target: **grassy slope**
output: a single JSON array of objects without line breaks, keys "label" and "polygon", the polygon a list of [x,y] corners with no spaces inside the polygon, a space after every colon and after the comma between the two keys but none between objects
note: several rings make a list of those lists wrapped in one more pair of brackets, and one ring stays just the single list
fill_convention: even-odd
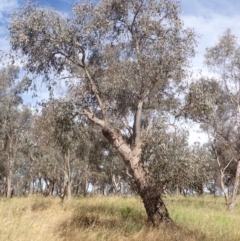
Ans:
[{"label": "grassy slope", "polygon": [[147,226],[145,212],[140,199],[136,198],[108,197],[99,197],[77,198],[61,204],[60,199],[51,197],[47,198],[34,196],[30,198],[14,198],[10,200],[0,199],[0,241],[33,241],[90,240],[94,241],[111,240],[154,241],[182,240],[187,241],[197,240],[220,241],[240,241],[240,208],[236,207],[235,211],[232,214],[226,213],[223,198],[201,197],[191,197],[185,198],[181,197],[167,198],[166,202],[171,216],[180,228],[171,229],[162,227],[161,229],[157,230]]}]

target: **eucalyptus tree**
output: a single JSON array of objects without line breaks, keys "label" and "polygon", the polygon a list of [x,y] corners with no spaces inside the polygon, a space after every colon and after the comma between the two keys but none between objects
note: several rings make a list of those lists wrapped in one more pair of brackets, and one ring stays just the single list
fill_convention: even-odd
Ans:
[{"label": "eucalyptus tree", "polygon": [[34,138],[41,155],[40,163],[42,164],[39,170],[47,185],[51,182],[51,186],[58,181],[63,180],[61,193],[65,196],[66,193],[69,199],[71,195],[74,174],[73,170],[77,163],[77,156],[76,158],[77,149],[80,143],[79,127],[69,114],[71,107],[61,100],[50,100],[46,103],[42,103],[42,109],[40,115],[36,116],[34,124]]},{"label": "eucalyptus tree", "polygon": [[[47,189],[53,191],[54,186],[58,176],[59,171],[57,168],[58,163],[56,161],[56,148],[54,149],[50,136],[52,132],[52,124],[47,125],[46,122],[50,119],[45,116],[45,121],[43,124],[40,113],[35,113],[32,118],[31,123],[31,127],[26,131],[24,131],[22,143],[20,151],[24,157],[25,161],[23,165],[22,169],[25,169],[24,173],[22,176],[22,181],[25,186],[25,193],[30,195],[34,193],[43,193]],[[47,188],[44,191],[44,186]]]},{"label": "eucalyptus tree", "polygon": [[95,152],[96,156],[90,156],[89,163],[92,171],[91,179],[96,181],[92,183],[93,188],[92,191],[93,193],[97,191],[97,189],[103,194],[124,194],[124,185],[131,187],[128,183],[128,176],[126,173],[126,168],[124,164],[119,160],[120,158],[116,151],[107,143],[100,138],[98,142],[96,141],[94,142]]},{"label": "eucalyptus tree", "polygon": [[204,194],[206,188],[209,187],[212,183],[214,179],[214,175],[216,170],[216,164],[215,159],[214,161],[211,154],[211,149],[207,143],[203,144],[203,145],[197,142],[190,148],[190,153],[191,163],[193,164],[190,169],[189,167],[189,171],[191,174],[189,180],[190,185],[193,191],[200,195]]},{"label": "eucalyptus tree", "polygon": [[162,222],[173,223],[163,201],[161,193],[154,184],[154,180],[147,167],[143,165],[143,146],[148,140],[148,134],[151,129],[151,120],[155,113],[165,115],[178,104],[174,94],[177,87],[185,77],[188,64],[188,59],[194,55],[195,35],[192,29],[185,28],[183,23],[179,16],[180,8],[179,3],[168,0],[125,0],[103,0],[96,3],[78,3],[73,6],[73,16],[68,18],[51,8],[42,7],[30,2],[12,14],[9,28],[11,49],[25,62],[25,68],[31,73],[43,76],[43,80],[51,88],[58,76],[71,77],[74,81],[70,84],[75,91],[75,96],[72,100],[78,109],[76,114],[82,115],[100,127],[103,135],[116,150],[129,170],[144,204],[149,219],[155,226]]},{"label": "eucalyptus tree", "polygon": [[210,163],[207,150],[197,142],[190,146],[188,142],[188,131],[180,126],[171,124],[171,128],[163,127],[162,122],[158,119],[154,125],[153,131],[155,136],[162,137],[158,139],[153,139],[149,142],[144,153],[149,157],[144,159],[149,161],[144,165],[148,165],[152,172],[156,181],[156,185],[160,186],[163,190],[170,194],[181,194],[186,195],[189,193],[194,193],[203,194],[204,190],[204,186],[207,181],[207,173],[209,170]]},{"label": "eucalyptus tree", "polygon": [[16,154],[20,145],[22,134],[25,128],[28,128],[29,120],[31,116],[31,112],[28,108],[24,108],[20,109],[22,105],[22,100],[21,95],[28,87],[30,83],[29,79],[24,77],[21,81],[18,77],[19,69],[13,66],[9,66],[0,70],[0,127],[1,149],[2,154],[1,157],[5,163],[5,167],[7,171],[6,184],[6,195],[9,199],[11,197],[12,189],[12,183]]},{"label": "eucalyptus tree", "polygon": [[[237,192],[239,187],[240,169],[239,147],[240,129],[240,86],[239,82],[240,70],[240,46],[236,37],[232,34],[230,30],[227,30],[219,39],[218,43],[214,46],[207,49],[205,57],[205,63],[215,74],[214,78],[203,78],[191,84],[189,94],[186,99],[187,101],[187,108],[191,116],[196,120],[200,121],[202,129],[208,133],[213,152],[219,168],[222,190],[225,196],[226,202],[230,211],[235,207]],[[232,171],[235,164],[235,169],[233,189],[232,197],[228,197],[226,189],[226,179],[229,179],[233,175],[229,173],[230,167]]]},{"label": "eucalyptus tree", "polygon": [[163,192],[167,191],[167,192],[171,193],[175,192],[178,187],[181,188],[187,179],[189,169],[187,166],[188,161],[187,158],[189,155],[189,150],[187,141],[188,137],[188,132],[175,124],[171,123],[170,127],[166,120],[166,117],[159,116],[155,116],[152,120],[152,128],[151,133],[148,134],[148,140],[143,146],[143,165],[148,168],[155,181],[155,185]]},{"label": "eucalyptus tree", "polygon": [[224,101],[229,102],[225,109],[226,113],[226,119],[223,117],[225,120],[224,127],[217,131],[222,140],[223,138],[223,142],[227,144],[227,148],[231,154],[231,157],[229,157],[229,163],[232,159],[236,164],[235,181],[234,181],[232,197],[229,203],[228,208],[231,212],[235,206],[237,194],[239,188],[240,170],[239,144],[240,134],[240,85],[239,81],[240,73],[240,46],[237,37],[233,35],[228,28],[220,38],[218,43],[214,47],[207,49],[206,58],[206,64],[214,71],[218,74],[219,81],[222,88],[225,92],[225,97]]}]

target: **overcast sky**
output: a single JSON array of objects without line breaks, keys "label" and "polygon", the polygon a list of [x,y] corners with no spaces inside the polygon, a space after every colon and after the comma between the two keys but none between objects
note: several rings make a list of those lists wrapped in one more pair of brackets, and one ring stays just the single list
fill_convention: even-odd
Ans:
[{"label": "overcast sky", "polygon": [[[198,40],[197,54],[192,63],[193,69],[203,69],[204,74],[208,72],[203,66],[203,57],[206,47],[211,47],[218,41],[218,37],[229,27],[235,35],[240,39],[240,0],[179,0],[182,10],[182,18],[186,26],[193,28],[200,37]],[[11,12],[13,10],[22,6],[25,2],[25,0],[0,0],[0,50],[7,50],[8,46],[7,38],[8,32],[6,27],[9,23],[8,16]],[[40,5],[51,6],[60,11],[70,13],[72,4],[76,2],[72,0],[39,0],[37,1]]]}]

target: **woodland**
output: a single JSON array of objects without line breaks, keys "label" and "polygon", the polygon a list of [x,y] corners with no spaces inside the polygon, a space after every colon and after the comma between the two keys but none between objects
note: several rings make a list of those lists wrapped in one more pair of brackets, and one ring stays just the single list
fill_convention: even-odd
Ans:
[{"label": "woodland", "polygon": [[[49,7],[40,6],[30,1],[12,14],[9,29],[10,52],[1,52],[0,87],[0,194],[6,198],[37,195],[49,196],[59,196],[62,203],[74,197],[85,197],[94,195],[109,196],[139,197],[143,204],[149,221],[154,227],[164,223],[174,226],[174,222],[165,204],[164,196],[196,196],[211,195],[215,197],[224,196],[226,210],[233,213],[239,191],[240,164],[240,47],[238,38],[228,28],[219,38],[215,46],[209,46],[206,50],[204,64],[215,77],[193,73],[190,66],[197,44],[197,37],[193,29],[186,28],[180,16],[180,4],[170,0],[102,0],[97,3],[80,2],[74,5],[71,19]],[[198,125],[208,138],[206,143],[195,142],[190,144],[188,140],[191,125]],[[38,95],[42,87],[49,92],[49,97],[37,102],[35,106],[26,105],[22,94],[29,92],[34,96]],[[63,90],[59,95],[59,89]]]}]

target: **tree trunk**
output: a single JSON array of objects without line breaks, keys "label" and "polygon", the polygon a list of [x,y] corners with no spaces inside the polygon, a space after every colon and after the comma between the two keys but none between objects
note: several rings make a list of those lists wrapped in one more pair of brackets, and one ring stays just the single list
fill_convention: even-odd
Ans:
[{"label": "tree trunk", "polygon": [[50,195],[53,196],[54,195],[55,185],[55,180],[53,180],[52,183],[51,191]]},{"label": "tree trunk", "polygon": [[96,194],[96,183],[93,183],[92,186],[91,194]]},{"label": "tree trunk", "polygon": [[175,195],[178,196],[179,196],[179,192],[180,194],[178,183],[176,186]]},{"label": "tree trunk", "polygon": [[33,188],[34,184],[34,180],[31,176],[30,178],[29,187],[29,194],[30,196],[33,195],[34,191],[34,186]]},{"label": "tree trunk", "polygon": [[84,196],[87,196],[88,192],[89,184],[87,176],[85,180],[84,191]]},{"label": "tree trunk", "polygon": [[154,185],[154,182],[151,177],[148,170],[141,164],[142,154],[141,122],[141,115],[143,100],[141,99],[138,104],[134,120],[133,131],[133,141],[130,146],[124,139],[120,131],[115,129],[111,128],[105,120],[105,117],[103,120],[99,119],[89,111],[85,110],[84,109],[83,113],[88,119],[92,121],[97,125],[102,127],[102,134],[108,141],[117,151],[122,158],[136,184],[139,193],[142,199],[148,216],[148,220],[151,221],[154,226],[158,226],[160,223],[173,224],[173,222],[169,215],[168,211],[162,199],[161,193],[159,189]]},{"label": "tree trunk", "polygon": [[[79,186],[80,184],[77,185],[75,191],[75,196],[77,196],[79,191]],[[79,180],[77,180],[77,181],[79,184]]]},{"label": "tree trunk", "polygon": [[121,181],[119,174],[117,177],[117,181],[116,178],[115,174],[112,174],[112,186],[114,194],[120,194],[121,192],[121,185],[120,181]]},{"label": "tree trunk", "polygon": [[151,177],[147,168],[143,167],[141,163],[141,158],[142,152],[141,141],[132,149],[125,143],[120,134],[113,130],[105,129],[102,132],[106,139],[117,149],[123,160],[129,169],[131,175],[137,185],[138,193],[141,197],[143,201],[149,221],[154,225],[152,226],[158,226],[162,223],[169,224],[173,224],[173,222],[169,215],[168,211],[163,201],[161,194],[161,190],[154,185],[154,182]]},{"label": "tree trunk", "polygon": [[68,181],[67,184],[67,194],[68,200],[70,200],[72,196],[72,181]]},{"label": "tree trunk", "polygon": [[71,175],[70,158],[70,151],[68,147],[67,153],[65,155],[65,162],[64,179],[66,180],[64,180],[66,187],[66,189],[68,200],[70,200],[72,196],[72,184]]},{"label": "tree trunk", "polygon": [[134,169],[133,175],[135,181],[137,185],[138,191],[143,201],[144,206],[148,217],[148,221],[150,222],[156,227],[163,223],[166,224],[173,224],[173,222],[169,215],[168,211],[163,201],[161,193],[162,190],[154,185],[154,183],[147,171],[141,165],[136,169]]},{"label": "tree trunk", "polygon": [[234,207],[235,207],[237,195],[239,186],[240,172],[240,160],[238,160],[237,168],[235,178],[233,189],[232,197],[230,202],[228,206],[228,211],[231,211],[229,212],[233,211]]},{"label": "tree trunk", "polygon": [[169,215],[168,211],[164,203],[161,195],[159,191],[156,187],[146,186],[142,191],[141,189],[140,195],[143,201],[148,217],[148,221],[149,221],[155,226],[159,226],[161,223],[172,224],[173,222]]},{"label": "tree trunk", "polygon": [[62,194],[64,194],[64,196],[67,195],[68,199],[71,199],[72,193],[72,181],[69,176],[69,174],[65,169],[64,171],[64,181],[62,190]]},{"label": "tree trunk", "polygon": [[14,161],[11,157],[9,160],[8,172],[7,181],[7,190],[6,194],[7,198],[11,198],[12,194],[12,190],[11,188],[12,184],[13,172]]}]

